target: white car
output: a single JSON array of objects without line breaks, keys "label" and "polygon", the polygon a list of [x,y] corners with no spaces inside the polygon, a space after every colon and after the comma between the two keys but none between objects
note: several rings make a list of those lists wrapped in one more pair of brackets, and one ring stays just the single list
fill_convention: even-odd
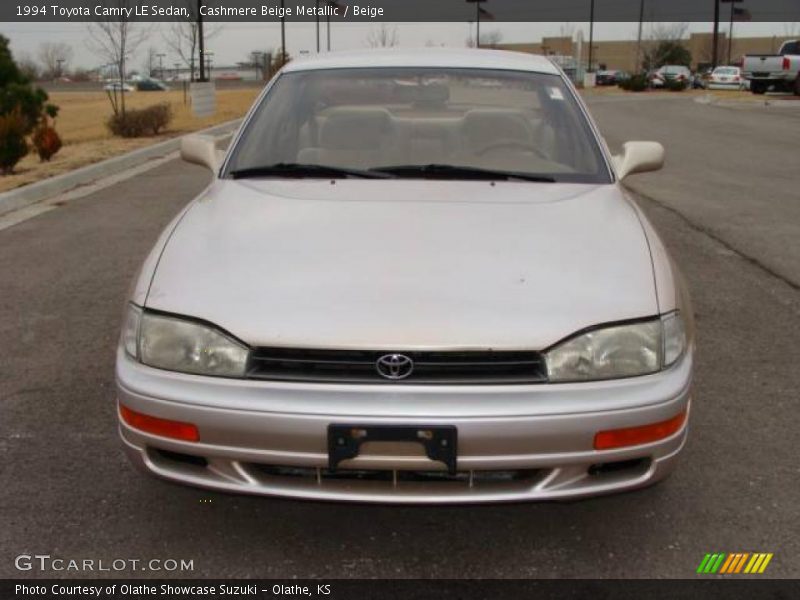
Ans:
[{"label": "white car", "polygon": [[719,89],[742,90],[749,89],[749,82],[742,76],[742,72],[740,68],[735,66],[722,66],[714,69],[709,78],[707,85],[708,89]]},{"label": "white car", "polygon": [[121,83],[117,81],[107,84],[102,89],[106,91],[127,92],[134,92],[136,88],[131,85],[127,83]]},{"label": "white car", "polygon": [[[224,491],[314,499],[412,503],[489,502],[573,498],[639,488],[663,479],[673,468],[687,438],[693,361],[693,318],[684,281],[653,228],[621,182],[630,174],[661,167],[665,149],[656,142],[628,142],[612,156],[575,90],[562,71],[545,57],[507,51],[428,49],[329,53],[287,64],[262,93],[224,156],[209,137],[184,137],[182,157],[212,170],[211,183],[166,229],[141,270],[130,295],[116,369],[120,432],[129,458],[144,471],[172,481]],[[412,79],[429,85],[395,86]]]}]

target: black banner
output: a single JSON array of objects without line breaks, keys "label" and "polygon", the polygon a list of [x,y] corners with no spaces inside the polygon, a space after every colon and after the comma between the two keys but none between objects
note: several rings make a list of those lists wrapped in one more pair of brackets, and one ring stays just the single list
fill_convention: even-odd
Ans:
[{"label": "black banner", "polygon": [[1,580],[0,597],[4,600],[42,599],[49,600],[195,600],[205,598],[235,598],[245,600],[263,600],[279,598],[354,599],[409,600],[425,598],[499,600],[522,598],[534,600],[566,599],[609,600],[625,599],[646,600],[780,600],[800,597],[800,581],[792,580],[699,578],[695,580],[436,580],[413,579],[393,580],[67,580]]},{"label": "black banner", "polygon": [[[715,1],[723,3],[723,11],[728,10],[724,0],[415,0],[200,0],[57,0],[3,0],[0,4],[0,21],[51,22],[118,20],[162,21],[196,20],[199,11],[203,19],[211,21],[276,21],[282,18],[288,21],[312,21],[319,19],[359,22],[464,22],[476,20],[502,22],[585,22],[591,19],[598,22],[713,22]],[[736,3],[736,21],[788,22],[800,21],[800,0],[741,0]]]}]

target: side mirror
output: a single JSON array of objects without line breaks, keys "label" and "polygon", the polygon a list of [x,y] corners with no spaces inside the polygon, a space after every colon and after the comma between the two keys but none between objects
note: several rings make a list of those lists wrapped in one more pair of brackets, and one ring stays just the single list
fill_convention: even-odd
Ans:
[{"label": "side mirror", "polygon": [[188,135],[182,138],[180,152],[181,158],[187,162],[200,165],[205,166],[215,173],[220,167],[224,153],[216,148],[216,142],[213,137],[204,135]]},{"label": "side mirror", "polygon": [[663,146],[657,142],[631,141],[623,144],[623,150],[622,154],[613,157],[617,175],[620,181],[630,174],[657,170],[661,169],[664,163],[665,151]]}]

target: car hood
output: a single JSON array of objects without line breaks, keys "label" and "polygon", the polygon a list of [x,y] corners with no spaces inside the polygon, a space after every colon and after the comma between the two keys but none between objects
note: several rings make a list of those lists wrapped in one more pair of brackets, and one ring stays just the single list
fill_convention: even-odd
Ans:
[{"label": "car hood", "polygon": [[646,237],[636,214],[617,185],[397,180],[216,180],[188,211],[172,233],[154,273],[146,303],[148,308],[205,319],[250,344],[322,348],[409,349],[415,348],[542,349],[583,328],[602,323],[654,315],[658,312],[652,265]]}]

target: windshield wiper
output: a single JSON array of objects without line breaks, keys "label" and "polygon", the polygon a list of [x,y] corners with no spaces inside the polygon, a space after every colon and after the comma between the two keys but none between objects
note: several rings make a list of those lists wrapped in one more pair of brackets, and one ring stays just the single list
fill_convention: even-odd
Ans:
[{"label": "windshield wiper", "polygon": [[263,177],[282,177],[301,178],[305,177],[322,178],[340,178],[347,177],[376,179],[381,178],[391,178],[395,175],[378,171],[347,168],[323,165],[294,163],[275,163],[275,164],[231,170],[228,174],[235,179]]},{"label": "windshield wiper", "polygon": [[402,165],[377,167],[369,171],[388,174],[399,177],[414,177],[452,179],[500,180],[511,181],[515,180],[552,183],[557,181],[554,177],[520,172],[443,164],[428,164],[424,165]]}]

